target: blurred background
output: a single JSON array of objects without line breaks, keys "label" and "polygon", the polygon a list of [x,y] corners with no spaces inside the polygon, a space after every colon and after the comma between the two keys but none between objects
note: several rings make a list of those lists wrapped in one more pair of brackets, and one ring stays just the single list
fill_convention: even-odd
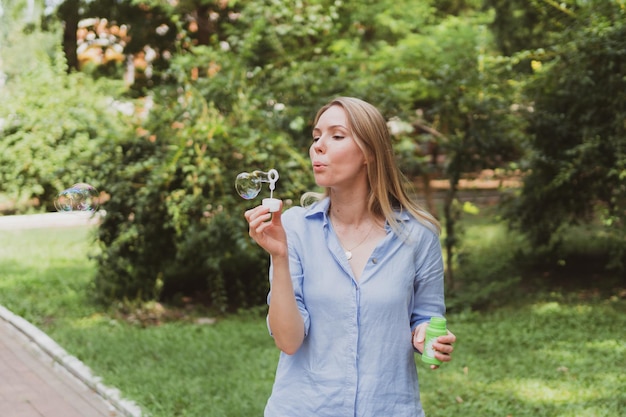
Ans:
[{"label": "blurred background", "polygon": [[[281,174],[275,195],[295,205],[303,192],[314,187],[307,160],[312,118],[318,107],[337,95],[357,96],[377,105],[388,119],[399,161],[421,202],[443,223],[450,308],[473,308],[498,300],[518,285],[533,289],[539,279],[601,283],[625,275],[626,239],[624,220],[626,205],[626,9],[623,1],[475,0],[439,1],[275,1],[3,0],[0,12],[0,202],[2,215],[53,211],[55,195],[75,182],[85,182],[99,189],[103,219],[96,237],[100,249],[94,281],[98,298],[107,304],[120,299],[165,300],[193,296],[221,311],[263,304],[266,291],[266,256],[248,240],[241,214],[251,204],[234,193],[234,179],[238,172],[276,168]],[[500,225],[503,242],[481,254],[479,244],[468,245],[463,218]]]},{"label": "blurred background", "polygon": [[398,160],[419,201],[441,221],[446,267],[446,292],[450,327],[459,337],[458,358],[438,374],[422,373],[424,405],[432,416],[617,416],[626,413],[624,321],[626,297],[626,1],[618,0],[0,0],[0,218],[52,215],[58,194],[80,182],[98,191],[90,224],[74,228],[57,219],[37,230],[0,230],[0,302],[43,329],[155,416],[259,416],[270,390],[277,353],[264,326],[268,258],[249,238],[243,212],[270,194],[266,187],[255,200],[243,200],[233,186],[237,173],[274,168],[281,172],[273,196],[297,205],[303,192],[315,189],[308,158],[312,120],[318,108],[337,95],[357,96],[377,106],[387,118]]}]

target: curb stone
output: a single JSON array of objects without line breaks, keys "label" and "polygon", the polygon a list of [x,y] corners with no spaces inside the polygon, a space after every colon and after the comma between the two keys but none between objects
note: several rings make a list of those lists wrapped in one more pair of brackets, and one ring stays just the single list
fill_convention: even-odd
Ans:
[{"label": "curb stone", "polygon": [[70,355],[51,338],[39,329],[21,317],[16,315],[4,307],[0,305],[0,318],[10,324],[30,340],[36,346],[64,369],[71,375],[87,386],[105,400],[125,417],[142,417],[142,410],[133,402],[121,398],[119,390],[114,388],[108,387],[101,383],[101,378],[94,376],[88,367],[75,357]]}]

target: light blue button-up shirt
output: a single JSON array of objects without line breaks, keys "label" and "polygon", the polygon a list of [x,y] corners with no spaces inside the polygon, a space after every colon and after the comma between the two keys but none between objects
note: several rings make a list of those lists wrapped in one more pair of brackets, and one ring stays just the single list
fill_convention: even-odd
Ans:
[{"label": "light blue button-up shirt", "polygon": [[411,333],[414,327],[434,316],[443,316],[445,312],[443,285],[443,266],[440,242],[437,234],[405,212],[398,213],[405,235],[399,236],[386,226],[387,234],[372,253],[359,280],[355,280],[348,261],[328,218],[329,199],[325,199],[308,208],[294,207],[284,212],[282,219],[288,237],[290,269],[296,300],[305,325],[306,336],[299,350],[291,356],[281,352],[272,393],[266,406],[264,417],[423,417]]}]

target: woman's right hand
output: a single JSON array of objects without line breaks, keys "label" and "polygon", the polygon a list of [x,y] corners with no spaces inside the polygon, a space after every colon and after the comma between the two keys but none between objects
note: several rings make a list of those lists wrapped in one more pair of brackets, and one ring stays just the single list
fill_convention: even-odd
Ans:
[{"label": "woman's right hand", "polygon": [[249,225],[249,234],[252,239],[269,253],[272,257],[287,256],[287,241],[286,234],[281,221],[281,212],[283,204],[281,200],[279,211],[270,213],[268,208],[262,205],[246,211],[244,215]]}]

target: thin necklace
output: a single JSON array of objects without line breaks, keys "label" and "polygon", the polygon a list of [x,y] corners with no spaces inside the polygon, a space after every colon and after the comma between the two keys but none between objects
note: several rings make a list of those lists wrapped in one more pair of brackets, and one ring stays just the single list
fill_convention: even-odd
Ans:
[{"label": "thin necklace", "polygon": [[331,223],[337,234],[337,235],[339,242],[343,249],[347,259],[351,260],[353,255],[352,251],[360,246],[364,243],[371,233],[374,227],[374,223],[373,222],[368,232],[362,240],[355,246],[349,249],[346,249],[339,238],[338,232],[331,217],[329,215]]}]

